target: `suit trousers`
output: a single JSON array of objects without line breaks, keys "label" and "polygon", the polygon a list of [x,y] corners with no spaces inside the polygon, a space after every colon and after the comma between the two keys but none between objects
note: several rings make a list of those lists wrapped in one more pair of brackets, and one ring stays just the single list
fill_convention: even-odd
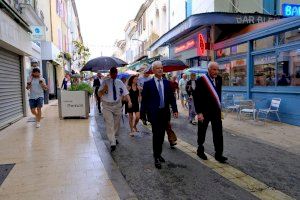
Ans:
[{"label": "suit trousers", "polygon": [[223,130],[222,126],[221,113],[217,113],[213,115],[206,114],[206,116],[204,113],[204,121],[202,122],[199,121],[198,124],[198,148],[197,152],[200,153],[204,153],[204,147],[203,145],[205,141],[207,128],[210,121],[211,123],[212,130],[213,136],[213,141],[215,149],[215,155],[217,156],[221,156],[223,153]]},{"label": "suit trousers", "polygon": [[162,150],[162,146],[164,141],[165,133],[168,127],[169,116],[169,112],[168,109],[163,108],[165,109],[159,109],[159,110],[156,117],[155,115],[155,119],[151,122],[153,137],[153,152],[154,158],[157,158],[161,156]]},{"label": "suit trousers", "polygon": [[102,101],[103,111],[103,115],[105,123],[106,130],[107,136],[109,140],[111,145],[116,145],[116,140],[118,136],[119,126],[120,128],[120,122],[122,114],[122,105],[121,101],[113,105],[109,103],[103,102]]}]

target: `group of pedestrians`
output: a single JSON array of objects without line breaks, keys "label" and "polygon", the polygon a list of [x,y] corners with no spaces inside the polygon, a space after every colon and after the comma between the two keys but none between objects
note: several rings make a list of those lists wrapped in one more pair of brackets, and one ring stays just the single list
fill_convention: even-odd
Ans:
[{"label": "group of pedestrians", "polygon": [[[162,150],[165,134],[167,132],[171,147],[175,145],[177,138],[171,127],[171,116],[178,119],[178,111],[176,101],[176,97],[180,97],[188,100],[189,110],[189,119],[191,123],[195,125],[194,119],[197,115],[198,127],[198,144],[197,155],[204,160],[208,160],[204,152],[204,145],[206,132],[209,122],[211,122],[213,134],[213,140],[215,148],[215,159],[222,163],[226,162],[227,158],[223,156],[223,138],[221,114],[221,106],[220,102],[221,96],[222,79],[218,75],[218,64],[215,62],[210,62],[208,66],[208,73],[202,76],[196,80],[196,75],[192,73],[189,81],[184,74],[178,84],[175,77],[171,77],[171,82],[163,77],[163,67],[161,61],[156,61],[152,63],[152,71],[155,77],[151,78],[146,72],[140,78],[136,75],[130,77],[126,85],[121,80],[117,79],[117,68],[111,68],[109,76],[103,80],[96,93],[101,99],[103,115],[106,127],[106,131],[111,147],[111,151],[115,150],[118,144],[118,133],[122,112],[122,101],[125,101],[125,109],[129,116],[130,136],[134,136],[134,132],[137,132],[137,124],[140,118],[142,119],[144,124],[150,123],[152,128],[153,138],[153,148],[154,164],[156,168],[160,169],[165,160],[162,156]],[[173,135],[168,134],[173,131]]]}]

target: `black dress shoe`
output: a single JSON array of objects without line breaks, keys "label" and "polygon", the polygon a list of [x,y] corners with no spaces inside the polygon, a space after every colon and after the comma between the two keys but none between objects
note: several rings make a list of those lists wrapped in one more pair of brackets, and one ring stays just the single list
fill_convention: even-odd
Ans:
[{"label": "black dress shoe", "polygon": [[160,162],[165,163],[165,159],[161,156],[158,158]]},{"label": "black dress shoe", "polygon": [[112,145],[111,148],[111,152],[115,151],[116,149],[116,145]]},{"label": "black dress shoe", "polygon": [[223,163],[227,163],[225,162],[229,159],[227,157],[221,156],[215,156],[215,158],[218,162]]},{"label": "black dress shoe", "polygon": [[197,154],[201,159],[206,160],[208,159],[206,155],[204,154],[206,153],[203,153],[197,152]]},{"label": "black dress shoe", "polygon": [[116,145],[120,144],[119,143],[118,139],[117,141],[116,139]]},{"label": "black dress shoe", "polygon": [[155,158],[155,166],[157,169],[161,169],[161,164],[159,158]]}]

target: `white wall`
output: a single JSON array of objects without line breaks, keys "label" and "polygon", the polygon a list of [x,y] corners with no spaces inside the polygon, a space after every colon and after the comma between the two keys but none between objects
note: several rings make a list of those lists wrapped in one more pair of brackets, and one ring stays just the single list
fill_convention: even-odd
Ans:
[{"label": "white wall", "polygon": [[193,0],[192,3],[192,14],[204,13],[209,12],[213,12],[214,10],[214,5],[215,0]]},{"label": "white wall", "polygon": [[181,22],[185,20],[186,18],[185,1],[186,0],[170,0],[170,27],[171,29]]}]

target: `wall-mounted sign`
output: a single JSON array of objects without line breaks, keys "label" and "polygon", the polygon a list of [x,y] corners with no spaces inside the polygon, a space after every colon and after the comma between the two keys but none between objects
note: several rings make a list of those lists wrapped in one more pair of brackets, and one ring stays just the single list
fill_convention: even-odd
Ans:
[{"label": "wall-mounted sign", "polygon": [[282,13],[283,15],[288,17],[295,16],[300,16],[300,4],[296,5],[298,4],[282,4]]},{"label": "wall-mounted sign", "polygon": [[204,37],[202,33],[199,33],[197,39],[198,40],[192,39],[191,39],[175,47],[174,52],[177,53],[185,51],[195,47],[197,48],[197,51],[198,55],[203,56],[205,55],[206,46],[206,42]]},{"label": "wall-mounted sign", "polygon": [[175,47],[175,53],[179,53],[180,52],[185,51],[194,47],[195,47],[196,42],[194,41],[196,40],[192,39],[190,40],[189,40],[183,44],[179,45],[180,46]]},{"label": "wall-mounted sign", "polygon": [[239,24],[252,24],[265,22],[278,19],[278,18],[266,16],[260,16],[248,15],[246,16],[240,16],[236,17],[236,23]]},{"label": "wall-mounted sign", "polygon": [[30,26],[32,32],[31,36],[33,41],[40,41],[45,40],[45,27],[43,26]]},{"label": "wall-mounted sign", "polygon": [[198,34],[198,55],[203,56],[205,55],[206,45],[206,44],[203,34],[199,33],[201,34]]}]

